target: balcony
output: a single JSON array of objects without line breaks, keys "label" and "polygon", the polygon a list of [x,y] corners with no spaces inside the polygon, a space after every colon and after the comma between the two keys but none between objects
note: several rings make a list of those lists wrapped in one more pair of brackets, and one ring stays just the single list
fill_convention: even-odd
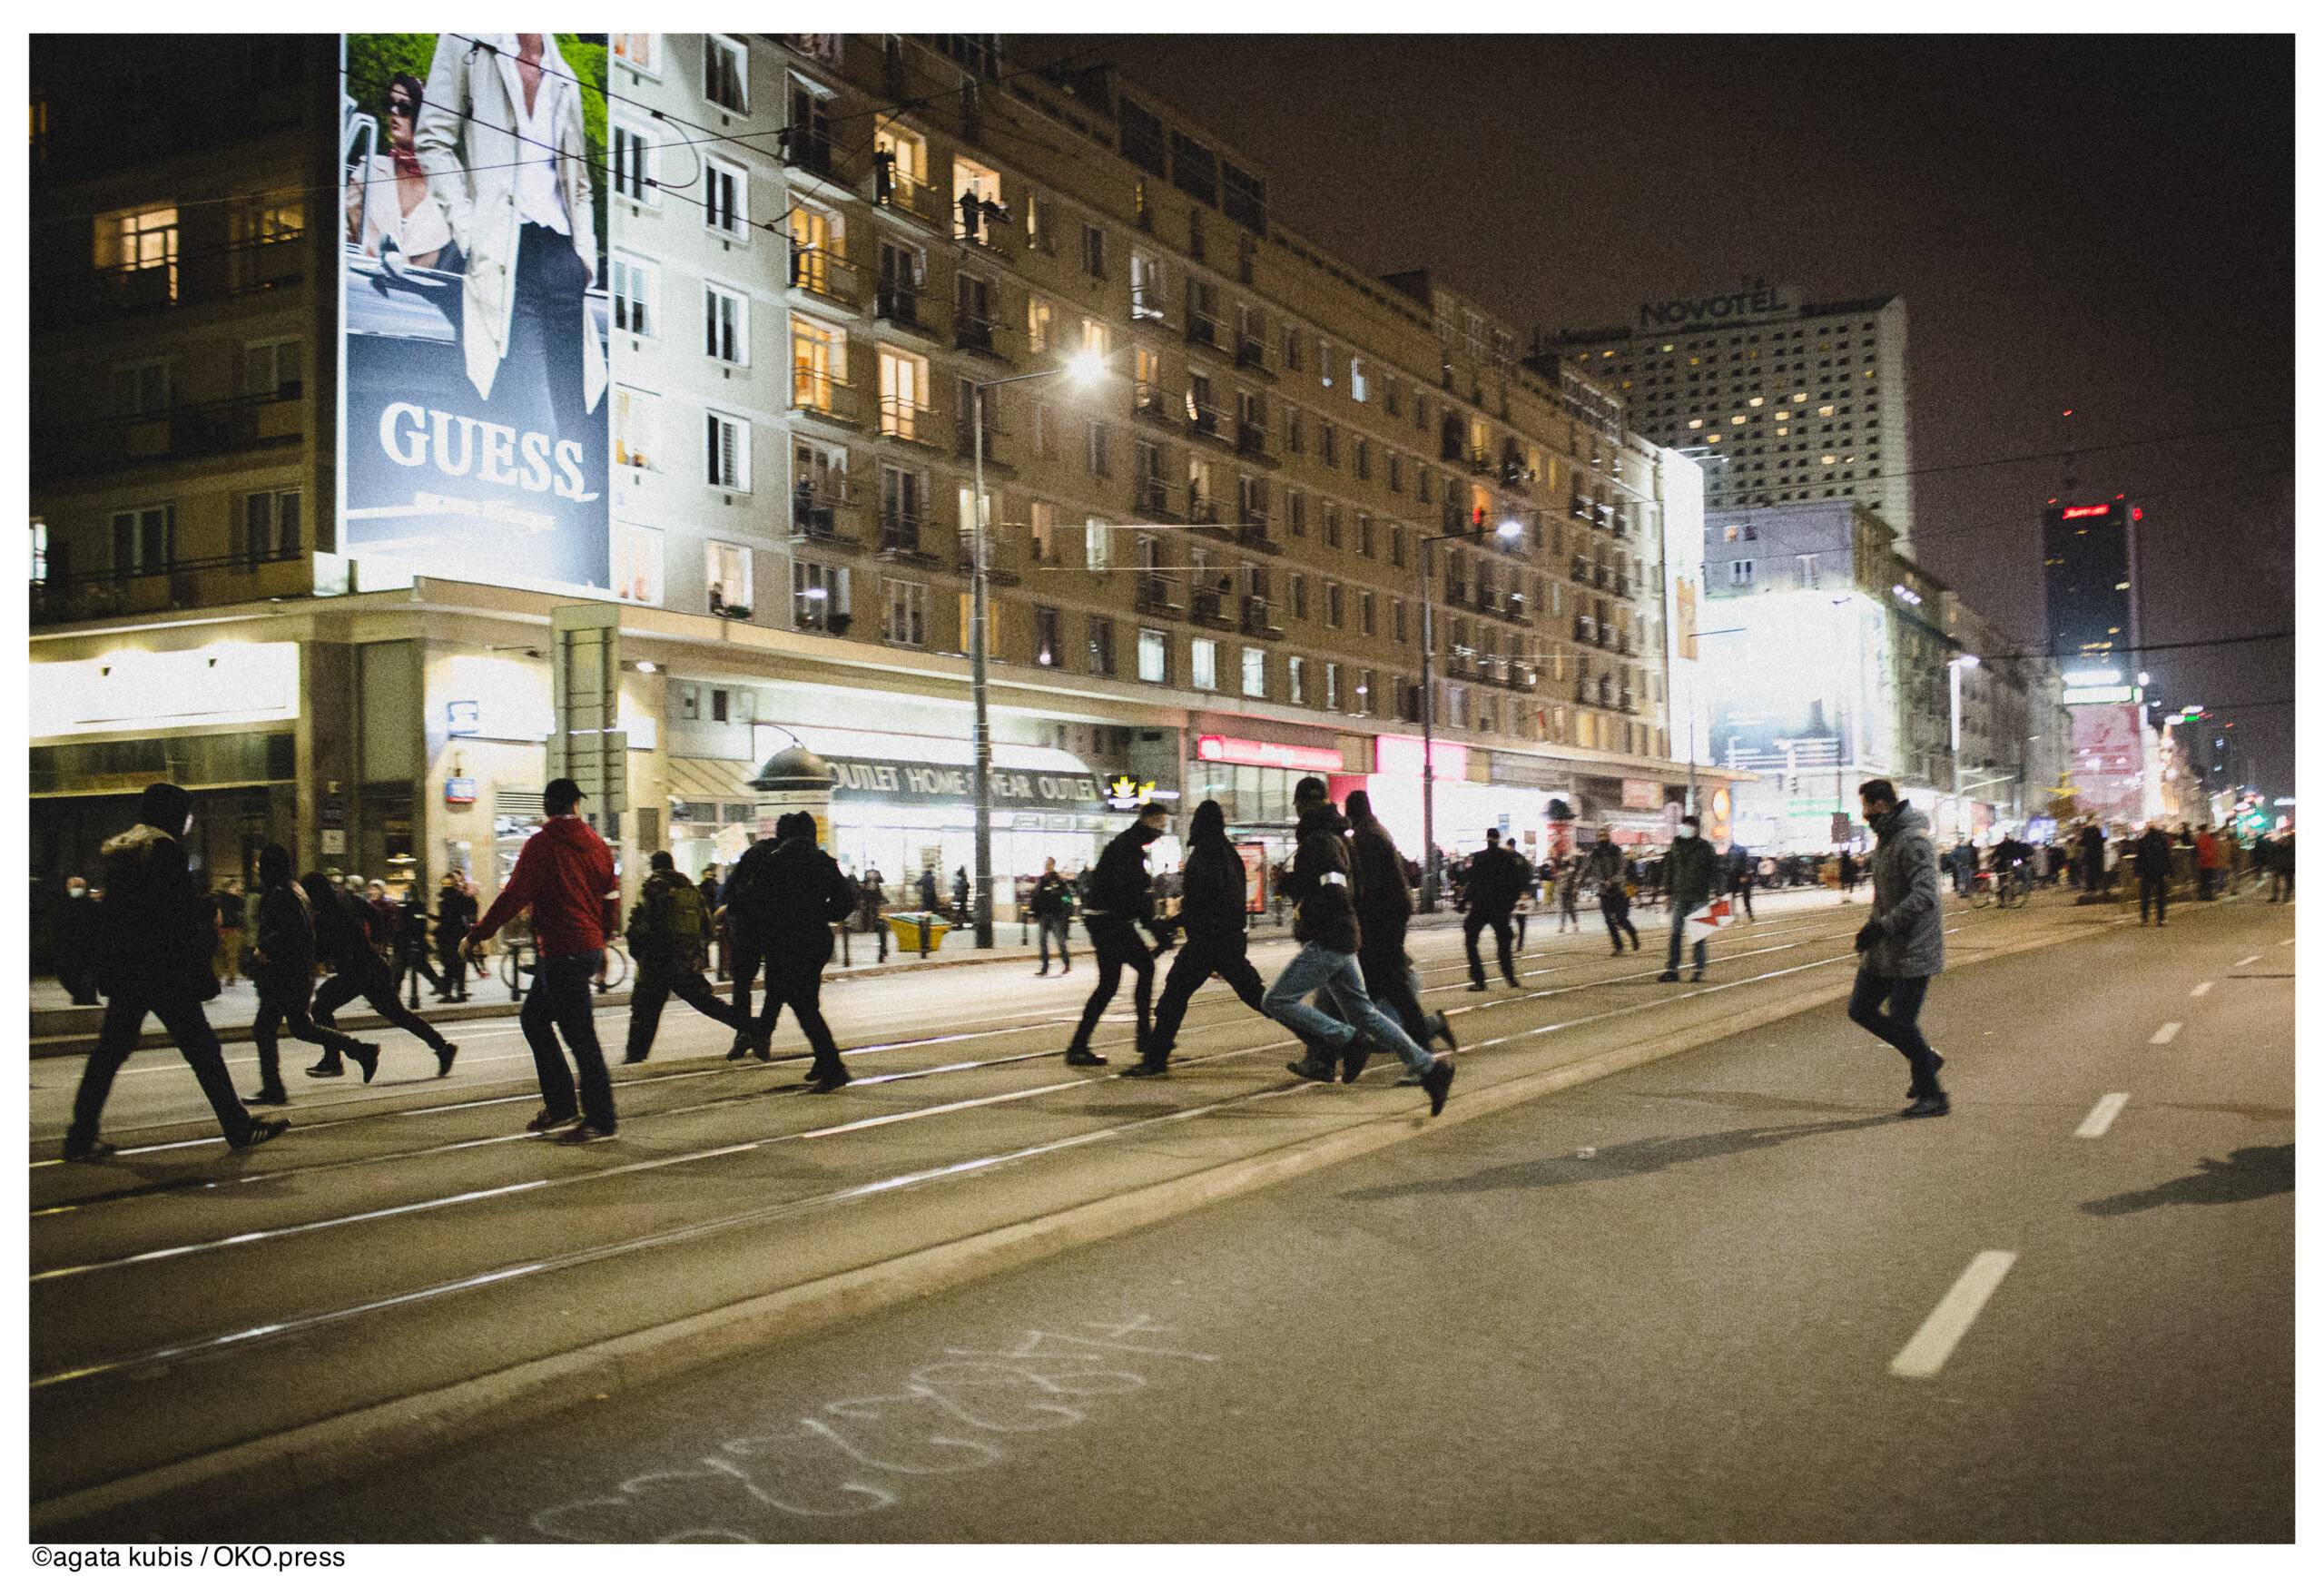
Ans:
[{"label": "balcony", "polygon": [[1603,564],[1593,565],[1593,583],[1596,587],[1602,589],[1609,587],[1612,577],[1608,567]]},{"label": "balcony", "polygon": [[1243,636],[1263,639],[1281,639],[1285,633],[1283,627],[1274,620],[1271,602],[1265,596],[1248,596],[1242,598],[1238,628]]},{"label": "balcony", "polygon": [[1570,575],[1571,579],[1584,585],[1591,584],[1590,561],[1584,556],[1575,555],[1571,561]]},{"label": "balcony", "polygon": [[1189,617],[1196,624],[1222,630],[1228,630],[1236,627],[1237,620],[1236,613],[1230,611],[1230,600],[1226,593],[1205,587],[1195,589],[1190,596]]},{"label": "balcony", "polygon": [[1521,460],[1512,456],[1503,456],[1499,468],[1499,479],[1503,486],[1521,494],[1528,494],[1532,478],[1530,472]]},{"label": "balcony", "polygon": [[974,353],[1006,365],[1014,365],[1005,348],[1007,329],[992,319],[966,311],[956,311],[952,337],[954,348]]},{"label": "balcony", "polygon": [[969,216],[970,211],[957,199],[951,207],[953,237],[956,242],[998,256],[1006,256],[1011,249],[1005,234],[1008,221],[996,217],[997,207],[977,207],[973,222]]},{"label": "balcony", "polygon": [[1182,612],[1182,607],[1171,596],[1172,588],[1167,577],[1157,572],[1140,572],[1137,577],[1135,592],[1136,612],[1173,617]]},{"label": "balcony", "polygon": [[1617,572],[1612,577],[1612,588],[1618,596],[1626,597],[1630,595],[1631,586],[1630,576],[1623,572]]},{"label": "balcony", "polygon": [[807,368],[793,366],[793,411],[803,417],[852,428],[860,424],[862,419],[860,392],[844,380]]},{"label": "balcony", "polygon": [[1226,357],[1230,354],[1221,340],[1218,321],[1212,316],[1188,309],[1184,340],[1190,346]]},{"label": "balcony", "polygon": [[1133,283],[1131,294],[1131,316],[1134,322],[1167,323],[1167,303],[1166,293],[1158,286]]},{"label": "balcony", "polygon": [[1579,615],[1574,617],[1572,627],[1572,638],[1578,643],[1585,646],[1594,644],[1596,633],[1593,621],[1587,616]]},{"label": "balcony", "polygon": [[64,576],[29,584],[31,624],[44,625],[280,597],[310,596],[314,586],[313,572],[305,550],[256,559],[245,554],[177,560],[150,569],[117,572],[107,570]]},{"label": "balcony", "polygon": [[832,139],[827,130],[815,130],[801,125],[794,125],[777,132],[783,164],[829,181],[840,180]]},{"label": "balcony", "polygon": [[933,331],[920,315],[921,294],[916,288],[883,283],[875,291],[874,315],[877,321],[930,339]]},{"label": "balcony", "polygon": [[308,244],[303,233],[275,236],[230,246],[228,252],[228,287],[231,292],[241,294],[291,288],[303,281]]},{"label": "balcony", "polygon": [[[986,422],[982,431],[982,460],[987,468],[1006,475],[1014,475],[1014,470],[1003,457],[1000,444],[1000,435],[989,404],[986,409]],[[978,457],[977,429],[968,419],[962,418],[955,422],[953,458],[965,462],[973,462]]]},{"label": "balcony", "polygon": [[1477,476],[1495,476],[1498,472],[1498,463],[1489,449],[1475,449],[1468,452],[1465,458],[1471,473]]},{"label": "balcony", "polygon": [[1133,417],[1163,427],[1175,427],[1168,396],[1158,385],[1141,383],[1135,388]]},{"label": "balcony", "polygon": [[156,461],[177,461],[296,445],[302,439],[307,409],[298,385],[290,385],[287,396],[252,396],[35,430],[32,448],[32,473],[36,479]]},{"label": "balcony", "polygon": [[1140,517],[1152,521],[1175,522],[1182,519],[1176,508],[1174,491],[1168,483],[1157,477],[1147,476],[1138,478],[1135,493],[1134,509]]},{"label": "balcony", "polygon": [[1271,554],[1280,553],[1281,544],[1271,536],[1269,517],[1265,512],[1246,508],[1240,510],[1235,539],[1241,546]]},{"label": "balcony", "polygon": [[931,409],[906,397],[891,395],[880,400],[880,436],[926,448],[936,448],[939,442]]},{"label": "balcony", "polygon": [[[1021,577],[1014,570],[994,561],[991,552],[993,545],[989,542],[986,577],[990,586],[1014,586],[1021,584]],[[974,573],[973,556],[965,544],[958,556],[957,573],[964,579],[972,579]]]},{"label": "balcony", "polygon": [[843,484],[822,490],[803,482],[793,493],[790,539],[794,543],[804,543],[851,550],[862,546],[854,536],[839,531],[839,513],[852,503]]},{"label": "balcony", "polygon": [[1226,434],[1222,416],[1216,407],[1197,403],[1190,398],[1186,406],[1186,428],[1190,436],[1226,448],[1233,448],[1232,440]]},{"label": "balcony", "polygon": [[1236,431],[1236,452],[1241,457],[1272,468],[1279,465],[1279,461],[1268,450],[1266,429],[1262,425],[1238,419]]},{"label": "balcony", "polygon": [[1190,526],[1202,530],[1207,535],[1228,540],[1234,539],[1234,530],[1224,525],[1220,506],[1216,498],[1190,493],[1187,505],[1186,518]]},{"label": "balcony", "polygon": [[815,247],[803,247],[793,241],[790,252],[790,288],[814,299],[852,311],[861,299],[860,271],[844,258]]},{"label": "balcony", "polygon": [[934,554],[924,550],[922,546],[924,520],[921,514],[892,508],[883,508],[880,519],[878,555],[884,560],[913,564],[933,568],[940,563]]},{"label": "balcony", "polygon": [[1577,495],[1571,498],[1570,513],[1572,518],[1587,522],[1592,519],[1593,512],[1590,502],[1586,498]]},{"label": "balcony", "polygon": [[1275,375],[1265,363],[1265,345],[1259,338],[1238,338],[1235,352],[1235,365],[1239,370],[1272,383],[1275,379]]}]

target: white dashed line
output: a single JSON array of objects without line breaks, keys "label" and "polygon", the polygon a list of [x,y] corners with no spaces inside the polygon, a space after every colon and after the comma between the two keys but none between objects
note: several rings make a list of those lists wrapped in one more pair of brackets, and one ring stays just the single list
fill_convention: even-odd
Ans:
[{"label": "white dashed line", "polygon": [[2191,998],[2200,999],[2207,995],[2212,990],[2213,982],[2210,981],[2204,981],[2192,988],[2190,994]]},{"label": "white dashed line", "polygon": [[1989,1250],[1979,1253],[1889,1366],[1891,1374],[1903,1378],[1928,1378],[1937,1375],[2014,1262],[2017,1255],[2009,1251]]},{"label": "white dashed line", "polygon": [[2244,968],[2261,961],[2262,955],[2253,954],[2237,961],[2233,967],[2238,968]]},{"label": "white dashed line", "polygon": [[2150,1043],[2155,1045],[2165,1045],[2171,1043],[2176,1037],[2182,1027],[2182,1022],[2174,1020],[2165,1022],[2150,1039]]},{"label": "white dashed line", "polygon": [[2074,1137],[2081,1138],[2096,1138],[2103,1137],[2130,1098],[2127,1092],[2113,1092],[2102,1098],[2075,1131]]}]

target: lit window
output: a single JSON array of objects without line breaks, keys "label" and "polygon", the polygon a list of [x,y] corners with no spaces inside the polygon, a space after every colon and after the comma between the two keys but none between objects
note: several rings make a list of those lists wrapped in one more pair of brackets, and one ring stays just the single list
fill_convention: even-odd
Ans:
[{"label": "lit window", "polygon": [[1191,685],[1195,689],[1212,692],[1217,688],[1216,662],[1216,641],[1197,636],[1190,642]]},{"label": "lit window", "polygon": [[664,599],[663,532],[656,528],[628,522],[615,522],[613,535],[612,586],[617,597],[649,606],[660,606]]},{"label": "lit window", "polygon": [[1246,646],[1242,654],[1243,679],[1242,692],[1245,697],[1265,699],[1267,694],[1266,651],[1258,646]]},{"label": "lit window", "polygon": [[1137,677],[1143,682],[1159,685],[1167,683],[1168,636],[1163,631],[1147,628],[1139,631],[1137,653]]},{"label": "lit window", "polygon": [[751,554],[747,547],[712,540],[705,542],[705,567],[709,597],[714,612],[723,608],[747,608],[752,606]]},{"label": "lit window", "polygon": [[117,288],[142,300],[175,301],[177,293],[178,224],[176,209],[173,205],[118,212],[98,217],[94,222],[94,266],[111,276]]}]

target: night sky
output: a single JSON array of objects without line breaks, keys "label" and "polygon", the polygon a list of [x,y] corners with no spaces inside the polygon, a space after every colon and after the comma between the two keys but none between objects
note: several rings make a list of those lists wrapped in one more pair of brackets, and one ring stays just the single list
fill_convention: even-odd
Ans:
[{"label": "night sky", "polygon": [[[2053,495],[2095,502],[2122,491],[2142,506],[2142,618],[2150,646],[2292,627],[2292,45],[2283,37],[1857,38],[1812,35],[1777,38],[1473,36],[1021,38],[1012,44],[1020,64],[1088,47],[1209,127],[1270,176],[1272,212],[1368,272],[1424,267],[1530,332],[1629,323],[1642,300],[1733,290],[1755,274],[1817,301],[1901,292],[1907,304],[1917,557],[2028,650],[2042,646],[2039,511]],[[2274,643],[2152,652],[2145,664],[2163,701],[2228,708],[2247,761],[2240,774],[2271,795],[2292,793],[2292,646]],[[1982,463],[2077,446],[2075,462]]]}]

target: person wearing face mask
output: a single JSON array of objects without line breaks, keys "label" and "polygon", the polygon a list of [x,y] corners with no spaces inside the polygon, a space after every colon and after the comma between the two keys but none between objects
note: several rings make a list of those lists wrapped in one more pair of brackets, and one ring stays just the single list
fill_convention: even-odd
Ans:
[{"label": "person wearing face mask", "polygon": [[1888,779],[1865,782],[1859,791],[1865,818],[1878,840],[1870,860],[1874,891],[1872,913],[1855,941],[1861,961],[1848,1008],[1850,1020],[1897,1050],[1912,1068],[1905,1118],[1935,1117],[1949,1114],[1949,1098],[1936,1079],[1945,1059],[1931,1047],[1916,1024],[1931,980],[1943,970],[1943,915],[1934,846],[1925,816],[1900,800]]},{"label": "person wearing face mask", "polygon": [[1146,848],[1161,836],[1169,818],[1167,806],[1152,803],[1142,809],[1134,823],[1108,843],[1090,877],[1084,902],[1084,920],[1098,976],[1066,1054],[1066,1064],[1076,1067],[1105,1066],[1107,1059],[1089,1049],[1096,1025],[1116,991],[1125,966],[1136,974],[1134,997],[1137,1027],[1137,1048],[1147,1058],[1154,1042],[1150,1015],[1155,953],[1136,934],[1142,924],[1160,946],[1167,946],[1167,931],[1154,917],[1151,881],[1146,863]]},{"label": "person wearing face mask", "polygon": [[[1658,978],[1662,982],[1677,982],[1687,914],[1709,903],[1718,881],[1718,862],[1716,854],[1700,834],[1699,817],[1690,814],[1683,817],[1664,863],[1664,875],[1669,898],[1670,928],[1666,969]],[[1694,944],[1692,980],[1702,981],[1707,962],[1707,941],[1699,939]]]}]

